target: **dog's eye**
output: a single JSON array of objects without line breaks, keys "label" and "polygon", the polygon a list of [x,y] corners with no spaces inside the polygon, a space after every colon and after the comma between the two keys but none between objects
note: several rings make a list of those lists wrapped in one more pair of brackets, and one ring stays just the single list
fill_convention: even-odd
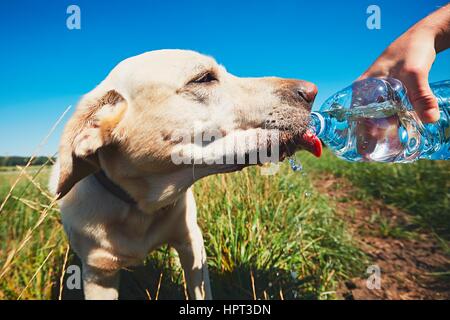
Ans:
[{"label": "dog's eye", "polygon": [[189,82],[194,83],[210,83],[218,80],[215,75],[211,72],[207,72]]}]

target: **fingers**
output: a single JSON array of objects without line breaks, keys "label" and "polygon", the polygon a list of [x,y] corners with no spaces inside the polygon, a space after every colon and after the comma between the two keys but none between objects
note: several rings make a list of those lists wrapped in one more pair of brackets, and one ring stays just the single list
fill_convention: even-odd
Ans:
[{"label": "fingers", "polygon": [[359,81],[365,79],[369,77],[367,74],[367,72],[365,72],[359,76],[355,81]]},{"label": "fingers", "polygon": [[[414,109],[423,123],[432,123],[438,121],[440,117],[440,113],[438,104],[428,83],[428,73],[426,68],[420,68],[405,68],[399,75],[391,74],[389,76],[401,80],[407,90],[408,97]],[[385,72],[374,72],[370,69],[360,76],[357,80],[362,80],[371,77],[386,77]]]},{"label": "fingers", "polygon": [[388,74],[387,72],[380,70],[378,70],[372,66],[354,81],[358,81],[363,80],[370,77],[371,78],[385,78]]},{"label": "fingers", "polygon": [[401,78],[407,90],[408,97],[411,103],[422,122],[427,123],[432,123],[438,121],[440,116],[438,103],[432,92],[428,82],[428,74],[422,70],[409,69],[405,70],[407,74]]}]

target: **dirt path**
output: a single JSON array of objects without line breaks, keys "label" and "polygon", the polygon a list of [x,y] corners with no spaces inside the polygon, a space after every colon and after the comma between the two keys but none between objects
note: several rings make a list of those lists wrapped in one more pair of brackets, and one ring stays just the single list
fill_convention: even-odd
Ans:
[{"label": "dirt path", "polygon": [[338,295],[345,299],[450,299],[450,282],[441,276],[436,276],[437,273],[450,271],[450,258],[443,253],[434,236],[423,232],[415,232],[412,236],[406,231],[409,227],[413,227],[410,216],[404,212],[377,200],[367,203],[356,199],[351,184],[344,179],[329,175],[315,181],[316,188],[336,201],[338,214],[346,220],[354,238],[360,244],[360,248],[368,255],[371,264],[379,266],[381,273],[381,289],[367,289],[366,278],[354,278],[341,284],[338,289]]}]

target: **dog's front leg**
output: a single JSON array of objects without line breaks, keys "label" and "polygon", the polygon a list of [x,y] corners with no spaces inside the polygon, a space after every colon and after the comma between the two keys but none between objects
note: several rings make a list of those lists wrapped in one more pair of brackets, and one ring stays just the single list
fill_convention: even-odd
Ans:
[{"label": "dog's front leg", "polygon": [[84,294],[86,300],[118,300],[119,276],[119,271],[107,271],[99,269],[83,264],[82,270],[83,278]]},{"label": "dog's front leg", "polygon": [[173,245],[179,256],[182,267],[184,271],[188,290],[190,298],[197,300],[208,300],[212,299],[209,276],[203,239],[200,229],[197,224],[194,226],[190,226],[192,229],[189,234],[189,238],[181,243],[174,243]]}]

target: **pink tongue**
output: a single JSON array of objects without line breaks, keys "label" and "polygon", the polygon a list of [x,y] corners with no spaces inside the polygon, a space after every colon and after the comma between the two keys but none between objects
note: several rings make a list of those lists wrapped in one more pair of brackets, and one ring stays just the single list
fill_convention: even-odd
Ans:
[{"label": "pink tongue", "polygon": [[306,145],[306,149],[311,152],[311,153],[317,157],[320,157],[322,153],[322,145],[320,139],[313,133],[309,130],[307,130],[303,135],[303,139]]}]

